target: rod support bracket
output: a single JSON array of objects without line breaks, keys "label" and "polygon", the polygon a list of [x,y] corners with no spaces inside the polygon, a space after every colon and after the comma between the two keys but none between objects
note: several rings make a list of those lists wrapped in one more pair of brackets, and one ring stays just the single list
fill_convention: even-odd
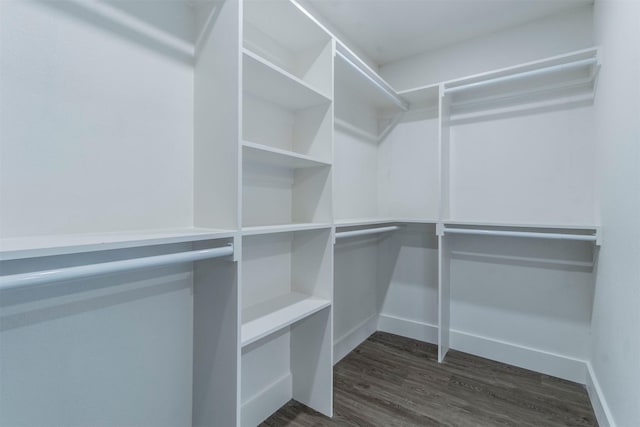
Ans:
[{"label": "rod support bracket", "polygon": [[236,234],[233,238],[233,243],[229,243],[228,246],[232,246],[234,250],[233,255],[231,260],[232,262],[236,262],[240,261],[240,257],[242,252],[242,240],[240,235]]}]

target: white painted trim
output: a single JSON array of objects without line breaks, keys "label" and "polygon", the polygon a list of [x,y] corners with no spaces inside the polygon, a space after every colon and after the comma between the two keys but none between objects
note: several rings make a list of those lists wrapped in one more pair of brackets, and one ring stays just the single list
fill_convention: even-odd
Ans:
[{"label": "white painted trim", "polygon": [[603,392],[596,375],[590,362],[587,362],[587,367],[586,388],[597,420],[600,427],[617,427],[608,405]]},{"label": "white painted trim", "polygon": [[[479,356],[575,382],[585,384],[588,377],[586,361],[563,355],[545,351],[457,330],[450,330],[451,349]],[[390,315],[381,314],[378,319],[378,330],[430,343],[437,344],[438,326],[426,323]]]},{"label": "white painted trim", "polygon": [[438,327],[434,325],[409,319],[383,314],[381,314],[378,319],[378,330],[406,337],[433,344],[437,344],[438,338]]},{"label": "white painted trim", "polygon": [[450,330],[451,348],[460,351],[519,367],[582,384],[585,384],[587,365],[586,361],[563,355],[545,351],[517,344],[455,330]]},{"label": "white painted trim", "polygon": [[244,427],[253,427],[258,425],[288,402],[292,397],[292,375],[289,373],[259,392],[242,404],[240,425]]},{"label": "white painted trim", "polygon": [[334,365],[357,347],[377,331],[378,315],[373,315],[362,322],[350,330],[340,338],[334,341],[333,365]]}]

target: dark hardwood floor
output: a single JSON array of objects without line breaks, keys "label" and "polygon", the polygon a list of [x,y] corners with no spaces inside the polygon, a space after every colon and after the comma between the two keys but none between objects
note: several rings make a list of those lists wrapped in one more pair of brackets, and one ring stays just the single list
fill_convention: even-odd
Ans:
[{"label": "dark hardwood floor", "polygon": [[262,426],[375,426],[507,426],[530,427],[555,426],[598,426],[584,386],[456,351],[449,351],[444,364],[437,364],[437,346],[378,331],[334,367],[334,418],[330,419],[294,401],[290,402],[264,422]]}]

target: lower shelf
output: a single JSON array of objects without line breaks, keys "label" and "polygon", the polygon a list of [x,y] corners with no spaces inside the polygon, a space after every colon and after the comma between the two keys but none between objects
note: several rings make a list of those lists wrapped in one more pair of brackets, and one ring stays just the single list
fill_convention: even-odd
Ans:
[{"label": "lower shelf", "polygon": [[292,292],[283,296],[244,309],[242,315],[241,342],[243,347],[253,343],[259,340],[325,308],[331,306],[331,301],[295,292]]}]

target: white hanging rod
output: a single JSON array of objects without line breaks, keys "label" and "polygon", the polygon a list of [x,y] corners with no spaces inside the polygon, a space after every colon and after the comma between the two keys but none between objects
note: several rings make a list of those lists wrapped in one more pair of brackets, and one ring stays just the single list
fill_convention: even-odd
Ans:
[{"label": "white hanging rod", "polygon": [[41,284],[120,272],[195,261],[232,255],[234,251],[233,244],[223,247],[198,250],[140,258],[87,265],[10,275],[0,277],[0,291],[10,289]]},{"label": "white hanging rod", "polygon": [[376,79],[351,60],[344,54],[338,50],[336,50],[336,54],[368,80],[376,87],[386,96],[394,102],[401,110],[405,112],[409,110],[409,103],[405,100],[401,98],[395,93],[388,88],[383,85]]},{"label": "white hanging rod", "polygon": [[466,229],[446,228],[445,226],[444,231],[445,234],[459,234],[472,235],[495,236],[520,237],[559,240],[569,240],[588,241],[597,242],[597,235],[592,235],[557,233],[535,232],[514,231],[496,230]]},{"label": "white hanging rod", "polygon": [[510,75],[457,86],[448,88],[445,88],[444,92],[449,94],[490,85],[517,80],[529,77],[538,76],[549,74],[554,72],[578,68],[589,65],[593,65],[597,64],[597,58],[589,58],[568,63],[561,64]]},{"label": "white hanging rod", "polygon": [[388,226],[386,227],[382,227],[361,229],[357,230],[338,232],[335,233],[335,239],[343,238],[359,236],[373,234],[377,234],[397,230],[401,227],[397,226]]}]

